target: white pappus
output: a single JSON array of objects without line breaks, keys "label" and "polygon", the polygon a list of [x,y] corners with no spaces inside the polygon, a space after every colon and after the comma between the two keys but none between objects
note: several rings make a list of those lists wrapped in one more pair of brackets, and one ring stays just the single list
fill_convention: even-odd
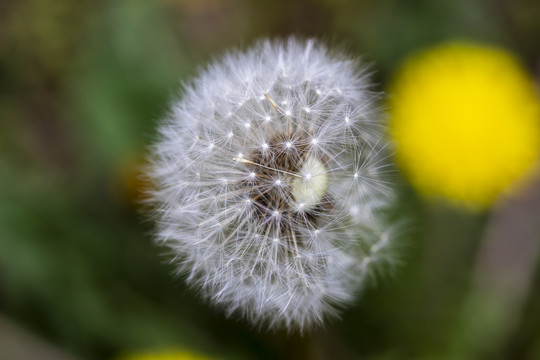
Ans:
[{"label": "white pappus", "polygon": [[358,63],[338,53],[333,53],[316,41],[291,38],[285,41],[261,41],[246,51],[231,52],[210,65],[185,87],[182,99],[173,103],[169,115],[160,125],[158,138],[151,151],[149,175],[156,187],[149,193],[157,222],[157,238],[159,243],[169,248],[179,273],[184,274],[189,284],[199,289],[203,297],[220,306],[230,315],[237,314],[257,325],[303,330],[321,324],[327,315],[335,315],[340,304],[351,301],[367,277],[390,259],[388,250],[393,229],[380,218],[392,192],[382,175],[386,170],[385,143],[382,124],[373,104],[380,95],[371,91],[367,72]]}]

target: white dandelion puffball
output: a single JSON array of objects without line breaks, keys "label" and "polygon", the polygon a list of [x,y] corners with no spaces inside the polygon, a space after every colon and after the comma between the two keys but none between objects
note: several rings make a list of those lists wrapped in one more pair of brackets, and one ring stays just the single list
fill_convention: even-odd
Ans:
[{"label": "white dandelion puffball", "polygon": [[325,317],[336,314],[337,306],[352,300],[369,274],[377,271],[386,258],[391,229],[379,218],[390,194],[389,186],[382,178],[385,168],[383,127],[372,104],[380,95],[371,91],[365,70],[343,55],[332,53],[314,40],[303,41],[291,38],[285,41],[262,41],[244,52],[232,52],[211,64],[185,88],[182,100],[173,103],[169,114],[159,129],[159,137],[152,150],[150,176],[155,184],[151,196],[158,224],[158,242],[170,249],[179,273],[184,274],[189,284],[200,290],[203,297],[220,306],[230,315],[239,315],[257,325],[303,330],[322,323]]}]

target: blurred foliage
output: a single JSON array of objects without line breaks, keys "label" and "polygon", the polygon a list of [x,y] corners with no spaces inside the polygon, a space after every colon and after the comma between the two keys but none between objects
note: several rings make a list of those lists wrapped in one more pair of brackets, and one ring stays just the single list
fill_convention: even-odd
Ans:
[{"label": "blurred foliage", "polygon": [[[392,0],[370,1],[338,0],[253,1],[243,0],[78,0],[5,0],[0,3],[0,312],[53,344],[85,359],[111,359],[123,353],[159,349],[188,349],[214,358],[247,359],[296,358],[431,359],[474,358],[537,359],[540,355],[539,275],[533,279],[529,299],[516,315],[516,326],[500,341],[479,350],[461,340],[470,324],[460,319],[471,286],[476,257],[490,213],[472,214],[440,204],[421,201],[405,182],[400,182],[400,211],[415,223],[402,240],[405,263],[396,273],[366,291],[354,306],[343,312],[342,319],[304,337],[254,330],[199,301],[196,292],[171,276],[173,268],[152,241],[152,226],[138,212],[137,200],[144,183],[138,179],[138,169],[156,125],[172,96],[207,60],[231,47],[245,45],[262,36],[312,35],[342,46],[350,53],[372,63],[378,85],[382,90],[405,57],[424,47],[455,38],[498,44],[515,52],[539,79],[540,51],[536,40],[540,31],[540,4],[533,0],[503,1],[460,0],[445,2],[430,0]],[[498,320],[487,309],[472,335],[473,339]]]}]

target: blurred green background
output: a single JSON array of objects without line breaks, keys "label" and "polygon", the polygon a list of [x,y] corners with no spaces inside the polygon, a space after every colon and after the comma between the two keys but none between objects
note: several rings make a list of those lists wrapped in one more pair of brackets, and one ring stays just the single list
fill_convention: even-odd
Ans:
[{"label": "blurred green background", "polygon": [[378,88],[383,91],[404,59],[416,51],[447,40],[464,39],[500,45],[516,53],[535,77],[540,80],[540,4],[537,0],[373,1],[333,0],[258,1],[229,0],[1,0],[0,5],[0,359],[114,359],[125,354],[149,351],[182,350],[228,359],[540,359],[540,270],[537,257],[540,239],[540,185],[534,185],[510,201],[482,213],[474,213],[419,198],[404,180],[397,179],[400,194],[399,209],[413,224],[400,240],[404,263],[396,272],[365,291],[356,303],[343,311],[341,320],[329,322],[326,327],[303,336],[253,329],[243,322],[224,318],[222,313],[201,302],[193,291],[171,275],[173,267],[152,242],[152,226],[140,212],[136,202],[145,183],[138,179],[137,169],[172,96],[201,66],[230,47],[247,45],[264,36],[311,35],[346,48],[349,53],[372,63]]}]

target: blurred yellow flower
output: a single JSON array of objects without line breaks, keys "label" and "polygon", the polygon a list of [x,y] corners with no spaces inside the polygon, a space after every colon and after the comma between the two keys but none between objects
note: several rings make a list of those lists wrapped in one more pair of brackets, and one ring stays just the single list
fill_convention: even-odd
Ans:
[{"label": "blurred yellow flower", "polygon": [[396,158],[404,172],[419,191],[432,196],[442,196],[454,202],[478,208],[488,206],[502,193],[506,192],[515,185],[517,181],[531,171],[538,157],[540,146],[540,105],[536,91],[531,80],[514,57],[502,49],[466,43],[450,43],[433,49],[409,60],[395,79],[390,93],[391,130],[396,146]]},{"label": "blurred yellow flower", "polygon": [[193,353],[189,351],[177,350],[172,351],[145,352],[143,352],[122,356],[117,360],[210,360],[211,358],[198,354]]}]

